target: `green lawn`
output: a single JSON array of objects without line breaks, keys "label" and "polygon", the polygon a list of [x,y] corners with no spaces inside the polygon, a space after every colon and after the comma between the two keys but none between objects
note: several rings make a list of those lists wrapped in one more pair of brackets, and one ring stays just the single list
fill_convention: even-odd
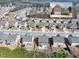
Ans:
[{"label": "green lawn", "polygon": [[[32,51],[30,51],[30,52],[26,50],[23,48],[19,47],[13,50],[8,49],[8,48],[3,47],[1,48],[0,49],[0,58],[34,58],[32,57],[39,58],[46,58],[47,56],[48,55],[44,52]],[[66,52],[53,52],[51,55],[52,58],[66,58],[68,55],[68,53]]]}]

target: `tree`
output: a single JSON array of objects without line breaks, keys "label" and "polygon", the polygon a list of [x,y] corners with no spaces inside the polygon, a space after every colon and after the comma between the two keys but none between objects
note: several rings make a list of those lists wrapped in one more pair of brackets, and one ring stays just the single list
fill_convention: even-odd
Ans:
[{"label": "tree", "polygon": [[70,43],[69,43],[67,38],[64,38],[66,47],[67,47],[68,51],[73,57],[78,58],[79,58],[79,48],[74,47],[72,48]]},{"label": "tree", "polygon": [[72,7],[69,7],[68,9],[70,14],[72,11]]}]

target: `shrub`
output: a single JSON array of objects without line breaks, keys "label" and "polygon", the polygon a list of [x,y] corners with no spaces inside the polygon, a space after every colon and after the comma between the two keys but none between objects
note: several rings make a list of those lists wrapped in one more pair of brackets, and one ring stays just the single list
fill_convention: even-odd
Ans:
[{"label": "shrub", "polygon": [[68,52],[55,52],[51,54],[51,57],[56,58],[64,58],[68,57],[69,53],[68,55]]}]

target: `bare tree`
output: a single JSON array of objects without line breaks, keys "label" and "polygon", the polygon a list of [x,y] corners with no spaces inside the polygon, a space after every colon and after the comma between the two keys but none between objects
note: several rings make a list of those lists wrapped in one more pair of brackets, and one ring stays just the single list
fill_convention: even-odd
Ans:
[{"label": "bare tree", "polygon": [[71,44],[68,40],[68,38],[64,38],[65,42],[65,44],[70,54],[75,58],[79,58],[79,49],[75,47],[71,47]]}]

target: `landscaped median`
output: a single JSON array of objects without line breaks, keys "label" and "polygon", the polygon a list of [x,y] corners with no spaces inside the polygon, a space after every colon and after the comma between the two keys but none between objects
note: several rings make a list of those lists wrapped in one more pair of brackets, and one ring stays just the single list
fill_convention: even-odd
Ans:
[{"label": "landscaped median", "polygon": [[[48,58],[48,55],[44,52],[32,51],[28,51],[24,49],[26,48],[23,48],[19,47],[13,50],[11,50],[8,48],[4,47],[0,47],[0,58]],[[69,56],[68,52],[67,52],[61,51],[63,52],[53,52],[51,55],[52,58],[65,58]]]}]

